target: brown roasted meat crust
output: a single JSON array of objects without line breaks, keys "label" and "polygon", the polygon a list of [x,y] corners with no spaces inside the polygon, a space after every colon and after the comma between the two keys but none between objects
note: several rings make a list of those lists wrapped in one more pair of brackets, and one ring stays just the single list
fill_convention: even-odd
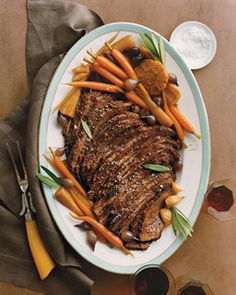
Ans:
[{"label": "brown roasted meat crust", "polygon": [[[67,162],[69,167],[72,172],[88,191],[88,196],[94,203],[93,211],[99,221],[119,236],[127,230],[132,231],[136,238],[134,241],[124,243],[128,249],[146,250],[152,241],[160,238],[164,226],[159,215],[160,210],[166,197],[172,193],[171,184],[175,179],[175,170],[163,173],[157,173],[143,168],[144,163],[153,163],[173,167],[175,162],[179,160],[180,143],[174,130],[159,125],[147,126],[145,122],[140,119],[139,115],[130,111],[130,103],[118,99],[113,95],[94,91],[83,93],[78,104],[75,118],[70,121],[64,132]],[[93,136],[92,141],[88,138],[81,125],[81,119],[87,122]]]}]

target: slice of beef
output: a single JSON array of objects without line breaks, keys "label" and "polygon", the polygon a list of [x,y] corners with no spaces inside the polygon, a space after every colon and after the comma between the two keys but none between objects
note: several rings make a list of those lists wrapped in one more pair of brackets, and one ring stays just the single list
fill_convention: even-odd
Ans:
[{"label": "slice of beef", "polygon": [[146,242],[130,241],[132,242],[127,242],[125,243],[125,247],[130,250],[144,250],[148,249],[148,246],[149,248],[151,242]]},{"label": "slice of beef", "polygon": [[160,218],[159,213],[163,201],[161,197],[158,198],[153,200],[152,200],[149,205],[146,209],[142,214],[142,218],[143,220],[140,226],[139,235],[138,234],[140,241],[144,242],[155,240],[159,238],[164,227],[164,225]]},{"label": "slice of beef", "polygon": [[144,250],[148,248],[151,242],[160,238],[164,225],[160,218],[159,213],[159,211],[165,198],[164,194],[161,194],[163,195],[150,201],[145,210],[143,209],[142,208],[142,212],[138,212],[140,217],[135,219],[137,221],[136,226],[138,228],[138,232],[134,233],[132,226],[130,230],[135,234],[136,240],[126,243],[125,244],[126,247],[131,250]]},{"label": "slice of beef", "polygon": [[[135,218],[135,216],[129,226],[129,230],[133,233],[135,237],[139,237],[142,224],[144,220],[141,216],[145,217],[146,216],[142,213],[149,207],[150,203],[146,204],[145,204],[137,211],[136,216],[140,216],[140,218]],[[161,208],[164,203],[164,200],[173,193],[171,185],[163,181],[159,186],[156,193],[159,199],[159,204]],[[156,197],[151,200],[156,199],[158,199]],[[157,212],[159,211],[158,209]]]}]

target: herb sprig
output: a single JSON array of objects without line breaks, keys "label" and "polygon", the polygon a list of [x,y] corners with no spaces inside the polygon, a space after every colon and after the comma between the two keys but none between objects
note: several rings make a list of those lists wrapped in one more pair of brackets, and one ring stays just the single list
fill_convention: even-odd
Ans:
[{"label": "herb sprig", "polygon": [[36,177],[43,183],[52,188],[58,189],[61,186],[53,180],[53,179],[47,176],[45,176],[39,173],[36,173]]},{"label": "herb sprig", "polygon": [[172,224],[173,230],[176,236],[177,236],[181,233],[186,240],[188,236],[192,236],[193,229],[189,219],[184,215],[182,211],[181,211],[176,207],[174,206],[172,209],[173,218],[172,219]]},{"label": "herb sprig", "polygon": [[163,64],[165,64],[166,60],[166,55],[165,48],[163,40],[160,36],[158,37],[156,37],[154,33],[151,33],[151,35],[147,33],[143,33],[145,34],[140,34],[140,36],[144,44],[150,52],[152,56],[154,59],[159,61]]},{"label": "herb sprig", "polygon": [[172,169],[166,166],[154,164],[144,164],[143,166],[144,168],[158,172],[167,172],[171,170]]},{"label": "herb sprig", "polygon": [[49,176],[50,177],[41,174],[39,173],[40,172],[36,173],[36,177],[43,183],[52,188],[59,189],[62,185],[61,179],[54,174],[54,173],[44,166],[41,166],[41,167]]},{"label": "herb sprig", "polygon": [[83,129],[89,138],[92,139],[92,134],[90,129],[87,123],[87,122],[82,119],[81,118],[81,122]]},{"label": "herb sprig", "polygon": [[50,178],[54,180],[59,186],[62,186],[62,182],[60,178],[57,176],[51,171],[47,168],[45,166],[41,165],[40,167],[48,174]]}]

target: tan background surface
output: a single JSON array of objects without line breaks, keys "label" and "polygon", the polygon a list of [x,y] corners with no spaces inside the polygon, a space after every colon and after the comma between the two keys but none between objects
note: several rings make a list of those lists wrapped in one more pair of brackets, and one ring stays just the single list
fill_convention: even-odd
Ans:
[{"label": "tan background surface", "polygon": [[[70,0],[86,5],[97,12],[101,16],[105,23],[120,21],[128,21],[143,24],[157,31],[167,38],[178,24],[188,20],[198,20],[210,26],[215,33],[218,44],[217,53],[215,58],[210,65],[203,69],[194,72],[203,94],[209,116],[212,145],[212,160],[211,179],[220,179],[231,176],[236,177],[236,135],[235,131],[236,121],[236,99],[235,95],[236,63],[235,49],[236,45],[236,0],[164,0],[113,0]],[[171,271],[176,278],[183,275],[188,275],[209,283],[215,295],[236,295],[236,220],[220,223],[202,211],[197,221],[193,238],[188,240],[164,265]],[[0,97],[1,101],[0,116],[3,117],[28,94],[25,65],[25,43],[26,23],[25,0],[0,0]],[[96,283],[92,293],[96,295],[116,295],[120,294],[128,295],[128,277],[111,274],[101,271],[96,271],[94,275]],[[0,283],[0,293],[5,295],[22,294],[37,294],[31,291]]]}]

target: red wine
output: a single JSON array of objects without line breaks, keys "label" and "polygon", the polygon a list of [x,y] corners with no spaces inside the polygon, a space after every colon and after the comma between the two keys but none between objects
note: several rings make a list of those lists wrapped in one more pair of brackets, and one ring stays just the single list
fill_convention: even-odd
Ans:
[{"label": "red wine", "polygon": [[188,286],[180,291],[181,292],[177,294],[181,295],[206,295],[205,291],[200,287],[198,286],[190,286],[192,285]]},{"label": "red wine", "polygon": [[169,289],[169,280],[165,272],[158,268],[152,267],[145,269],[136,275],[134,282],[134,286],[135,294],[138,295],[166,295]]},{"label": "red wine", "polygon": [[230,189],[223,185],[221,185],[221,186],[210,189],[212,190],[208,193],[207,198],[209,206],[213,207],[215,210],[220,211],[228,211],[232,206],[234,202],[233,196],[233,192]]}]

